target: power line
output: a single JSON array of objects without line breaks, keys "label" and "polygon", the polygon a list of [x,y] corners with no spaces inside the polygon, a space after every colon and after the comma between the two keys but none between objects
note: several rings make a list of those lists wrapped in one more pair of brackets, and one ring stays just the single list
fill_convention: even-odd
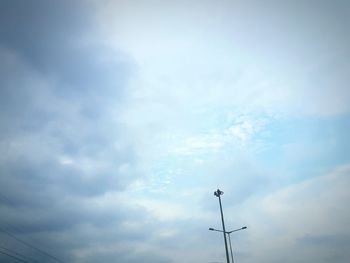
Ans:
[{"label": "power line", "polygon": [[[0,226],[0,231],[4,232],[5,233],[13,238],[19,242],[45,255],[59,262],[64,263],[62,260],[44,251],[39,248],[24,241],[17,237],[13,234],[10,233],[1,227]],[[1,193],[0,194],[0,198],[6,201],[12,205],[14,204],[12,200],[11,200]],[[24,231],[19,231],[19,229],[11,224],[7,222],[5,222],[5,223],[16,231],[18,232],[22,232]]]},{"label": "power line", "polygon": [[12,253],[20,257],[25,258],[33,262],[40,263],[40,262],[27,256],[21,254],[13,250],[9,249],[5,247],[0,246],[0,250],[1,249],[8,251],[10,253]]},{"label": "power line", "polygon": [[37,251],[53,259],[58,262],[64,263],[63,261],[56,257],[36,247],[20,239],[14,235],[10,233],[2,228],[0,228],[0,230],[19,242]]},{"label": "power line", "polygon": [[[8,232],[10,232],[18,234],[24,233],[25,235],[26,231],[22,229],[24,228],[19,228],[18,226],[14,226],[11,222],[10,224],[7,220],[1,219],[3,220],[0,220],[4,222],[1,222],[8,226],[7,227],[5,226]],[[41,263],[29,257],[25,256],[23,257],[27,257],[27,259],[35,262],[39,263]],[[33,242],[30,243],[32,243],[36,241],[32,238],[30,237],[26,239]],[[11,251],[8,249],[0,246],[0,248],[7,249],[5,250]],[[0,229],[4,229],[1,226],[0,224]],[[11,252],[16,254],[16,252],[13,251]],[[18,254],[21,256],[23,256],[23,255]],[[23,226],[24,225],[20,226],[23,227]],[[9,230],[10,228],[11,230],[11,231]]]},{"label": "power line", "polygon": [[[26,228],[23,224],[21,225],[20,223],[16,222],[16,226],[13,224],[7,221],[7,220],[2,219],[1,218],[0,223],[2,223],[8,226],[4,226],[7,230],[7,231],[18,234],[24,233],[25,235],[27,231],[23,229]],[[25,239],[33,242],[30,243],[35,243],[36,241],[36,240],[30,237]],[[12,201],[5,197],[9,202],[13,202]],[[1,198],[1,194],[0,192],[0,196]],[[1,226],[0,224],[0,228],[2,228]],[[9,230],[10,228],[11,230],[11,231]]]},{"label": "power line", "polygon": [[[16,234],[20,233],[25,234],[26,232],[26,231],[22,229],[25,228],[22,224],[20,228],[18,225],[19,224],[21,223],[16,223],[17,225],[15,226],[11,223],[10,223],[6,220],[2,219],[3,223],[8,226],[5,228],[10,229],[11,229],[13,230],[9,232],[11,232],[18,233]],[[29,237],[30,239],[32,239],[30,240],[35,242],[35,240],[34,239]],[[1,225],[0,227],[1,229]]]},{"label": "power line", "polygon": [[31,263],[27,261],[12,255],[5,252],[0,251],[0,253],[12,258],[18,261],[20,261],[26,263]]}]

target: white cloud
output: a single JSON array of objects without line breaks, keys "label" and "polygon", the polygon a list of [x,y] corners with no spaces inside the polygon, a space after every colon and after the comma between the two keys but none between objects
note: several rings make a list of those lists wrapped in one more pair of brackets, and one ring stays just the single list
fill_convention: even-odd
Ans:
[{"label": "white cloud", "polygon": [[[301,6],[288,4],[291,13],[286,12],[285,7],[278,4],[271,6],[271,10],[266,9],[259,3],[229,3],[225,1],[185,2],[140,1],[132,2],[120,1],[108,2],[99,9],[99,19],[102,29],[106,31],[106,42],[125,51],[134,58],[138,68],[138,73],[131,85],[133,92],[131,103],[133,111],[139,116],[145,110],[153,109],[166,119],[170,110],[188,112],[203,107],[230,107],[240,112],[266,112],[270,114],[307,115],[334,115],[349,112],[349,93],[347,88],[349,64],[345,61],[341,64],[336,63],[349,53],[348,48],[336,41],[342,34],[336,35],[335,31],[346,32],[343,24],[336,25],[329,15],[321,7],[314,12],[312,22],[308,20],[305,11],[312,7],[307,4]],[[334,41],[317,32],[321,25],[334,37]],[[306,26],[295,21],[295,16],[304,22]],[[154,119],[154,110],[146,117]],[[348,43],[350,39],[341,39]],[[316,38],[311,38],[312,33]]]},{"label": "white cloud", "polygon": [[[27,16],[0,16],[12,21],[22,19],[19,26],[9,31],[15,42],[6,41],[7,48],[0,48],[1,92],[1,149],[1,190],[20,204],[13,207],[6,202],[0,206],[6,218],[24,222],[29,230],[46,240],[52,237],[63,255],[71,255],[72,262],[105,261],[115,258],[122,262],[167,262],[171,259],[180,262],[208,261],[223,257],[222,240],[216,239],[206,229],[213,223],[220,223],[216,198],[211,194],[217,185],[225,185],[225,212],[230,223],[243,222],[249,229],[236,238],[238,262],[265,262],[289,260],[300,251],[300,262],[321,262],[317,257],[306,253],[307,249],[320,255],[328,249],[321,246],[328,242],[341,259],[347,253],[331,244],[347,242],[349,214],[346,208],[349,184],[349,166],[341,167],[330,174],[277,190],[282,184],[292,179],[278,169],[264,169],[264,160],[258,151],[263,147],[261,140],[271,119],[277,116],[332,116],[349,112],[348,76],[349,62],[345,59],[348,51],[347,27],[335,21],[343,21],[341,14],[332,20],[333,4],[324,12],[317,6],[287,3],[286,5],[253,2],[210,1],[95,1],[92,10],[97,10],[98,32],[79,32],[79,23],[87,25],[70,6],[56,14],[56,7],[50,9],[55,19],[42,24],[46,31],[38,37],[30,34],[24,39],[22,32],[37,30],[43,16],[36,16],[39,9],[24,12],[34,19],[34,23],[26,23]],[[299,151],[310,156],[317,147],[311,142],[312,151],[298,142],[286,143],[282,148],[282,162],[291,157],[296,162],[304,157]],[[111,46],[113,50],[101,50],[99,44]],[[72,23],[78,28],[66,34]],[[161,256],[156,261],[150,254]],[[74,16],[67,19],[67,10]],[[14,3],[13,13],[19,11]],[[119,48],[125,55],[120,56]]]},{"label": "white cloud", "polygon": [[[335,169],[326,175],[307,180],[279,190],[260,199],[253,198],[240,207],[245,211],[238,217],[246,220],[248,227],[249,242],[246,238],[242,250],[250,251],[250,258],[244,259],[248,262],[254,262],[259,258],[261,262],[268,262],[282,260],[286,262],[294,262],[295,257],[302,262],[307,262],[319,260],[326,262],[329,255],[335,255],[339,258],[339,262],[344,262],[349,253],[345,248],[350,240],[350,233],[347,225],[350,219],[350,214],[347,208],[347,204],[350,199],[350,194],[348,190],[350,186],[350,164],[346,164]],[[316,241],[323,239],[324,243]],[[338,240],[338,246],[334,240]]]}]

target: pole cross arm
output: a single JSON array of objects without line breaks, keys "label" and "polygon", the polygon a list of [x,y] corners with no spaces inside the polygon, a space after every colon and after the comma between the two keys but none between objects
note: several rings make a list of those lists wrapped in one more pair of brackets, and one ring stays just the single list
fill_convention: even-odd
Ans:
[{"label": "pole cross arm", "polygon": [[218,197],[219,197],[219,196],[224,194],[224,192],[218,189],[216,189],[218,190],[214,192],[214,195]]}]

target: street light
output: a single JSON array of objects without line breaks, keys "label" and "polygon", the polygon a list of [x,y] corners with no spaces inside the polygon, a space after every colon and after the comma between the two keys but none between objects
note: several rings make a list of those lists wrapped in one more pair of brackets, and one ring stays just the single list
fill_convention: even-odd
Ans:
[{"label": "street light", "polygon": [[214,193],[215,196],[218,197],[219,201],[221,216],[222,221],[223,231],[225,246],[226,255],[227,263],[230,263],[229,259],[227,243],[226,236],[226,232],[225,228],[224,219],[222,208],[221,200],[220,196],[224,194],[224,192],[218,189]]},{"label": "street light", "polygon": [[234,263],[232,248],[231,240],[230,235],[231,233],[242,230],[247,229],[247,228],[248,227],[245,226],[241,227],[241,228],[230,231],[225,232],[221,230],[218,230],[213,228],[209,228],[209,230],[214,231],[220,232],[224,232],[224,234],[227,234],[229,238],[229,242],[230,246],[231,257],[232,263]]}]

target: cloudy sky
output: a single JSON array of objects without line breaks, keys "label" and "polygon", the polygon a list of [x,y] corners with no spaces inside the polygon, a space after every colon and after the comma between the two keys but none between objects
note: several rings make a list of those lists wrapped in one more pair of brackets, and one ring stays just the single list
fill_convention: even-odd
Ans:
[{"label": "cloudy sky", "polygon": [[27,262],[63,262],[174,263],[225,262],[223,234],[208,231],[208,227],[221,228],[218,200],[212,193],[218,188],[225,192],[222,198],[227,230],[248,226],[246,230],[232,234],[235,261],[244,263],[311,262],[347,263],[350,256],[350,191],[350,31],[350,5],[348,1],[250,1],[200,0],[158,1],[154,0],[108,1],[0,0],[0,262],[18,262],[18,257]]}]

